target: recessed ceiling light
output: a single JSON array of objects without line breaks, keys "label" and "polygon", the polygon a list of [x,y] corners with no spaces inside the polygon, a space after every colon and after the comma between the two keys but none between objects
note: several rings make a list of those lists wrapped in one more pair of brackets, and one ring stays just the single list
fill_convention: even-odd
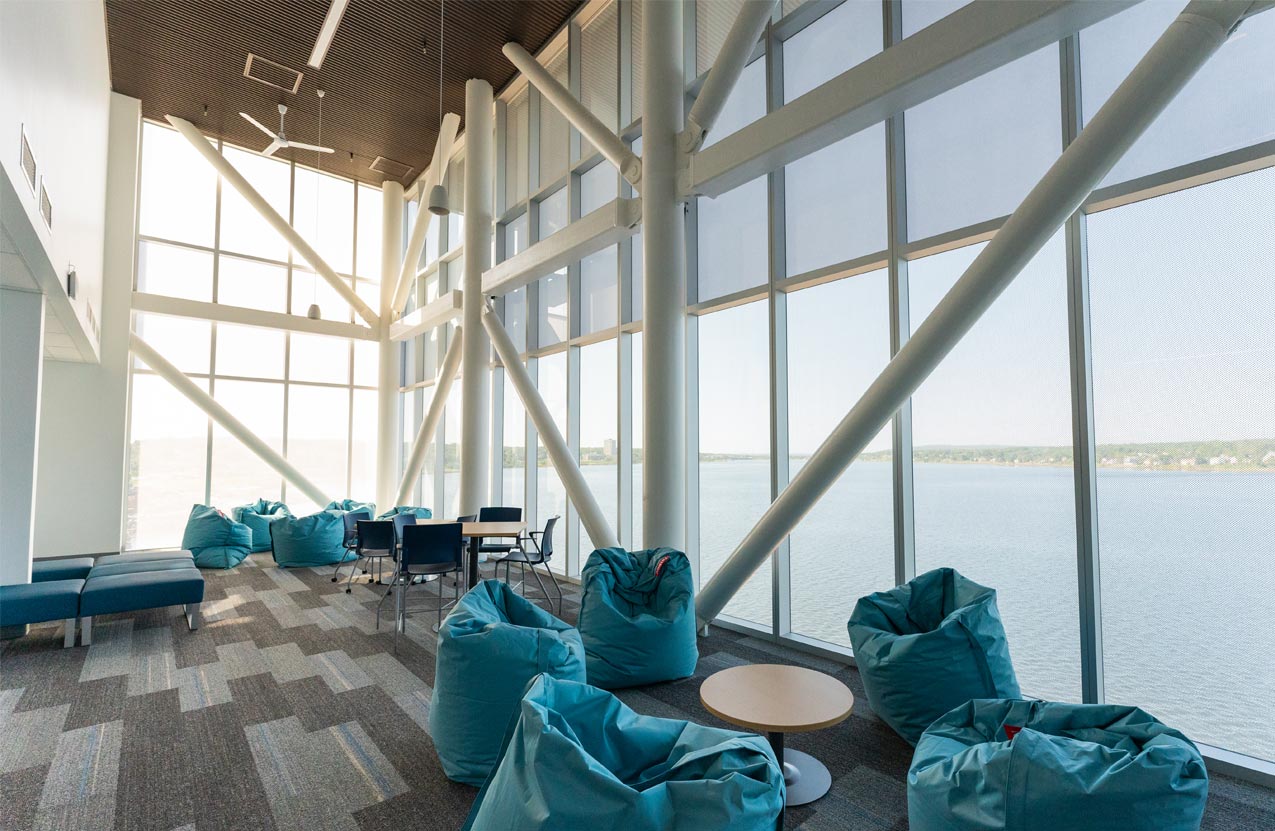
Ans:
[{"label": "recessed ceiling light", "polygon": [[309,66],[316,69],[320,68],[333,39],[348,4],[349,0],[332,0],[319,35],[314,46],[308,62]]}]

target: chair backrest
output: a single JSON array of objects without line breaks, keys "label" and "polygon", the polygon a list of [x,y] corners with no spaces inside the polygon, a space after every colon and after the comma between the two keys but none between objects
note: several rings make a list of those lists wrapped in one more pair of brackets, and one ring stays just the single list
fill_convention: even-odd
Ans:
[{"label": "chair backrest", "polygon": [[357,546],[359,551],[393,551],[395,547],[395,530],[392,522],[383,520],[357,520]]},{"label": "chair backrest", "polygon": [[398,514],[393,516],[392,523],[395,539],[401,544],[403,537],[403,528],[408,525],[416,525],[416,516],[413,514]]},{"label": "chair backrest", "polygon": [[457,517],[456,522],[461,523],[466,523],[473,522],[477,521],[477,515],[463,515]]},{"label": "chair backrest", "polygon": [[540,542],[540,546],[541,558],[543,562],[548,562],[552,556],[553,552],[553,536],[556,524],[561,517],[555,515],[547,520],[544,529]]},{"label": "chair backrest", "polygon": [[367,511],[363,510],[344,513],[342,517],[344,528],[343,546],[352,547],[357,543],[357,522],[360,520],[369,520],[373,517]]},{"label": "chair backrest", "polygon": [[403,546],[400,562],[405,569],[412,566],[454,564],[459,568],[462,560],[462,527],[460,523],[409,524],[403,528]]},{"label": "chair backrest", "polygon": [[516,522],[522,520],[522,508],[518,507],[482,507],[478,513],[477,520],[481,522]]}]

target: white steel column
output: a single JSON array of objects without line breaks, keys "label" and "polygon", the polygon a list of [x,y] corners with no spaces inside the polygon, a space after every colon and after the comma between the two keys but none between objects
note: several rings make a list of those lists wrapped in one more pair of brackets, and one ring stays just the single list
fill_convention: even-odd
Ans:
[{"label": "white steel column", "polygon": [[392,507],[397,469],[398,426],[399,344],[391,340],[389,322],[393,320],[393,300],[397,284],[402,247],[404,201],[402,184],[387,180],[382,187],[382,211],[380,309],[380,318],[384,323],[379,330],[376,502],[384,511]]},{"label": "white steel column", "polygon": [[1251,0],[1193,0],[1169,27],[1024,200],[921,326],[901,349],[702,590],[697,601],[697,617],[702,624],[711,621],[765,559],[796,526],[880,430],[1083,201],[1210,56],[1225,43],[1227,36],[1251,5]]},{"label": "white steel column", "polygon": [[38,440],[44,359],[43,344],[46,301],[42,293],[0,287],[0,430],[3,436],[0,458],[3,464],[3,474],[0,478],[0,585],[30,583],[33,551]]},{"label": "white steel column", "polygon": [[435,384],[429,408],[425,413],[406,462],[394,505],[409,505],[416,482],[427,459],[427,452],[432,445],[445,410],[452,384],[460,366],[466,331],[458,327],[454,332]]},{"label": "white steel column", "polygon": [[643,69],[643,173],[642,180],[643,256],[643,410],[645,451],[643,479],[643,545],[649,548],[665,546],[686,550],[686,475],[685,310],[686,303],[685,224],[677,184],[679,150],[677,137],[683,125],[682,2],[645,2],[641,54]]},{"label": "white steel column", "polygon": [[[499,315],[491,307],[485,307],[482,319],[497,355],[536,429],[551,461],[595,548],[619,547],[619,543],[614,532],[597,502],[552,415],[519,357],[517,350],[505,329]],[[532,436],[528,436],[527,454],[528,464],[533,470],[536,463],[536,446]]]},{"label": "white steel column", "polygon": [[489,500],[488,486],[490,442],[489,430],[491,373],[489,363],[490,348],[482,325],[483,309],[482,276],[490,267],[493,213],[493,92],[489,83],[480,79],[469,79],[466,84],[465,139],[465,212],[464,241],[465,248],[462,317],[465,333],[462,357],[462,418],[460,514],[476,514]]},{"label": "white steel column", "polygon": [[170,383],[174,388],[207,414],[219,425],[268,465],[312,500],[322,506],[334,500],[323,492],[280,454],[257,436],[212,397],[137,335],[133,333],[130,337],[130,351],[158,375]]}]

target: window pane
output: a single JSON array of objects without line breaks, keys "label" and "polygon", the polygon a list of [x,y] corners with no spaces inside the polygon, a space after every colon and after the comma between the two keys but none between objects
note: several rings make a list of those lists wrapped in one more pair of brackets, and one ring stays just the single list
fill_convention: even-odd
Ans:
[{"label": "window pane", "polygon": [[525,250],[529,243],[529,216],[525,212],[518,217],[504,226],[505,241],[505,258],[509,258]]},{"label": "window pane", "polygon": [[[211,343],[211,324],[207,321],[142,313],[135,313],[134,332],[169,362],[185,373],[208,374],[210,370]],[[140,358],[134,358],[135,365],[146,365]]]},{"label": "window pane", "polygon": [[[551,567],[561,574],[565,570],[566,534],[565,522],[567,504],[565,490],[557,473],[549,460],[542,441],[538,438],[537,456],[538,460],[537,491],[538,524],[542,527],[547,519],[554,516],[562,517],[556,531],[555,548],[559,553],[551,562]],[[560,432],[566,436],[567,405],[566,352],[560,352],[537,360],[538,388]]]},{"label": "window pane", "polygon": [[[579,349],[580,370],[579,457],[582,472],[600,508],[613,530],[617,527],[619,514],[618,501],[618,466],[617,445],[618,423],[618,356],[616,340],[611,339]],[[595,547],[581,522],[579,523],[579,567]]]},{"label": "window pane", "polygon": [[212,300],[212,254],[199,250],[144,241],[139,242],[137,269],[137,291],[147,293],[208,302]]},{"label": "window pane", "polygon": [[[1270,106],[1271,90],[1270,79],[1275,76],[1275,14],[1254,14],[1204,65],[1104,180],[1104,184],[1120,182],[1275,138],[1275,107]],[[1143,2],[1081,32],[1081,63],[1083,82],[1083,111],[1086,124],[1184,6],[1184,2]]]},{"label": "window pane", "polygon": [[[770,501],[769,341],[767,303],[755,302],[699,317],[699,395],[700,585],[707,582],[761,516]],[[754,574],[726,606],[724,613],[770,627],[771,621],[771,575],[769,561]]]},{"label": "window pane", "polygon": [[547,347],[567,340],[568,336],[567,278],[566,271],[562,270],[539,280],[539,291],[538,337],[540,347]]},{"label": "window pane", "polygon": [[460,206],[460,210],[451,212],[445,217],[447,230],[446,245],[446,251],[454,250],[463,244],[464,215],[463,210],[465,170],[465,162],[464,158],[453,157],[448,167],[446,186],[449,198],[449,204]]},{"label": "window pane", "polygon": [[[882,123],[838,142],[785,167],[787,272],[789,277],[886,248],[885,128]],[[784,47],[784,100],[792,100],[877,53],[881,48],[881,4],[843,3],[787,41]]]},{"label": "window pane", "polygon": [[1275,171],[1265,170],[1094,215],[1088,218],[1096,440],[1099,458],[1098,497],[1106,699],[1136,702],[1199,741],[1275,761],[1275,730],[1269,718],[1275,681],[1269,634],[1275,630],[1275,564],[1269,555],[1275,534],[1275,288],[1269,277],[1275,249],[1270,220]]},{"label": "window pane", "polygon": [[584,216],[616,199],[618,195],[618,175],[614,166],[607,162],[601,162],[580,176],[580,193],[581,197],[580,214]]},{"label": "window pane", "polygon": [[[581,65],[581,102],[605,125],[613,131],[618,130],[618,3],[614,0],[581,27],[580,43]],[[595,150],[588,141],[582,138],[581,158],[589,157]]]},{"label": "window pane", "polygon": [[528,197],[528,161],[529,97],[528,88],[524,88],[509,102],[506,113],[505,160],[506,171],[505,192],[505,208],[511,208]]},{"label": "window pane", "polygon": [[511,292],[504,297],[504,319],[505,327],[515,347],[520,354],[526,351],[526,326],[527,320],[526,297],[526,287]]},{"label": "window pane", "polygon": [[611,245],[601,251],[586,257],[581,261],[580,281],[580,334],[585,335],[618,325],[618,282],[617,265],[618,249],[616,245]]},{"label": "window pane", "polygon": [[331,268],[342,274],[353,273],[354,215],[354,183],[297,165],[295,172],[293,226]]},{"label": "window pane", "polygon": [[143,126],[139,206],[139,233],[146,235],[211,247],[214,243],[217,173],[182,136],[174,130],[147,122]]},{"label": "window pane", "polygon": [[[894,581],[894,544],[891,427],[884,428],[791,534],[791,614],[793,631],[848,647],[845,601],[890,587]],[[790,476],[796,476],[811,455],[884,368],[890,358],[888,273],[880,270],[787,294]]]},{"label": "window pane", "polygon": [[[920,239],[1011,213],[1061,153],[1061,121],[1058,48],[1051,45],[977,78],[905,112],[908,239]],[[964,4],[959,2],[914,2],[904,7],[904,35],[909,35]]]},{"label": "window pane", "polygon": [[760,58],[748,64],[724,103],[716,124],[705,140],[705,146],[711,145],[762,117],[766,113],[765,84],[765,60]]},{"label": "window pane", "polygon": [[[642,320],[644,267],[643,238],[640,224],[636,235],[632,238],[630,260],[632,278],[631,283],[631,294],[632,312],[631,321]],[[642,141],[640,136],[634,140],[632,147],[635,154],[641,156]]]},{"label": "window pane", "polygon": [[374,341],[358,340],[353,340],[354,356],[354,384],[360,386],[378,386],[380,353],[378,343]]},{"label": "window pane", "polygon": [[351,322],[353,312],[348,303],[326,279],[310,271],[294,268],[292,273],[291,300],[291,313],[305,316],[311,304],[317,304],[322,319],[344,322]]},{"label": "window pane", "polygon": [[280,330],[218,323],[216,331],[216,371],[218,375],[224,375],[283,380],[286,333]]},{"label": "window pane", "polygon": [[[1069,361],[1064,243],[1060,232],[1040,252],[920,388],[913,399],[915,518],[917,572],[948,566],[995,590],[1024,694],[1062,700],[1079,700],[1079,649]],[[980,244],[911,262],[909,276],[912,327],[916,329],[983,248]]]},{"label": "window pane", "polygon": [[566,188],[562,188],[539,202],[538,239],[542,240],[565,227],[569,223],[567,196]]},{"label": "window pane", "polygon": [[[233,507],[250,503],[259,498],[278,500],[281,496],[282,478],[259,457],[219,426],[214,423],[211,476],[211,503],[228,514]],[[217,379],[213,397],[258,437],[279,453],[283,451],[284,417],[284,385],[280,384]]]},{"label": "window pane", "polygon": [[504,406],[503,419],[503,493],[502,505],[525,507],[526,461],[526,424],[525,409],[507,372],[502,372],[504,388],[503,395]]},{"label": "window pane", "polygon": [[[205,501],[208,417],[162,378],[147,374],[134,374],[132,381],[130,455],[128,476],[126,548],[131,550],[179,546],[191,506]],[[196,385],[206,390],[207,382],[201,379],[192,379]]]},{"label": "window pane", "polygon": [[223,255],[218,259],[217,302],[221,304],[283,313],[287,313],[287,269],[283,266],[277,266]]},{"label": "window pane", "polygon": [[459,456],[463,433],[462,412],[462,393],[460,384],[452,384],[444,412],[444,477],[443,506],[444,517],[455,517],[460,515],[460,477]]},{"label": "window pane", "polygon": [[298,333],[290,333],[289,368],[289,380],[348,384],[350,380],[350,341],[342,338]]},{"label": "window pane", "polygon": [[[348,497],[346,484],[348,437],[350,410],[350,393],[348,389],[288,384],[287,457],[312,483],[335,500]],[[286,490],[286,501],[294,514],[303,515],[323,509],[290,484]]]},{"label": "window pane", "polygon": [[360,277],[377,282],[381,281],[382,261],[383,199],[381,190],[360,184],[358,187],[357,262],[356,272]]},{"label": "window pane", "polygon": [[[285,262],[288,256],[288,245],[280,235],[268,225],[261,215],[242,198],[234,188],[223,182],[221,192],[220,246],[222,250]],[[276,211],[286,220],[289,215],[291,176],[290,165],[286,162],[227,146],[223,151],[224,156],[267,202]]]},{"label": "window pane", "polygon": [[[569,128],[567,121],[550,103],[541,99],[539,106],[539,187],[548,186],[566,175],[568,162]],[[563,48],[543,62],[549,73],[565,87],[568,83],[568,52]]]},{"label": "window pane", "polygon": [[[350,497],[362,501],[373,501],[376,497],[377,411],[377,393],[373,390],[354,390],[352,415],[351,476]],[[390,507],[378,508],[378,513]]]},{"label": "window pane", "polygon": [[728,33],[744,4],[745,0],[695,0],[696,40],[695,74],[704,74],[711,68],[726,39]]},{"label": "window pane", "polygon": [[643,333],[637,332],[632,335],[632,446],[630,450],[632,454],[633,532],[632,550],[641,550],[643,546],[643,496],[644,424],[643,408],[644,404],[643,370],[644,366],[643,341]]}]

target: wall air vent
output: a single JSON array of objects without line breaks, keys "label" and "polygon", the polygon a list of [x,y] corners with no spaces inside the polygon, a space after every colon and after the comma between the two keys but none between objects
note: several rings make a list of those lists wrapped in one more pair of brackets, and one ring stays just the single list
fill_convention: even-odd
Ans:
[{"label": "wall air vent", "polygon": [[36,193],[37,171],[37,166],[35,158],[23,126],[21,133],[21,139],[20,156],[23,173],[33,194]]},{"label": "wall air vent", "polygon": [[48,229],[52,231],[53,210],[43,179],[40,184],[39,197],[41,215]]},{"label": "wall air vent", "polygon": [[381,156],[377,156],[369,166],[371,170],[378,172],[391,180],[404,181],[414,168],[404,163]]},{"label": "wall air vent", "polygon": [[249,52],[242,75],[248,78],[291,94],[295,94],[298,90],[303,77],[303,73],[278,63]]}]

